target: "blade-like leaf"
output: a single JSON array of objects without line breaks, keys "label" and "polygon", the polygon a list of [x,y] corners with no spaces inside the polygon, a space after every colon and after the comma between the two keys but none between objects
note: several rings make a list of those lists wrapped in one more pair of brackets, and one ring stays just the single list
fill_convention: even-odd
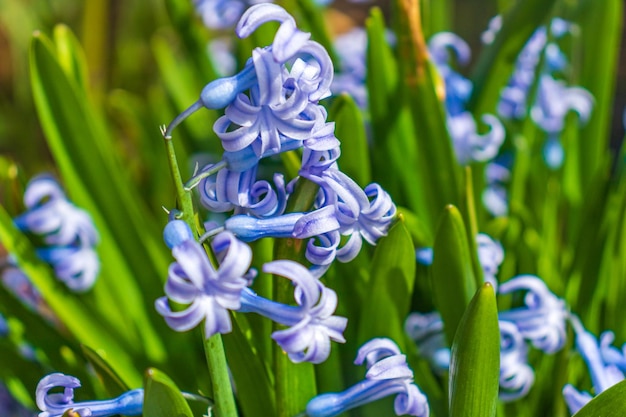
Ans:
[{"label": "blade-like leaf", "polygon": [[375,337],[387,337],[393,339],[404,352],[404,321],[409,312],[415,277],[415,253],[411,238],[401,218],[390,230],[388,235],[380,240],[374,254],[371,266],[371,276],[366,298],[362,304],[359,326],[358,341],[363,343]]},{"label": "blade-like leaf", "polygon": [[446,207],[439,223],[434,243],[433,262],[431,272],[431,281],[435,304],[442,317],[447,340],[451,344],[466,307],[469,303],[476,291],[476,281],[474,276],[467,235],[464,223],[460,213],[456,207],[451,205]]},{"label": "blade-like leaf", "polygon": [[153,368],[149,368],[145,374],[144,383],[145,395],[143,409],[143,415],[146,417],[193,417],[192,411],[180,391],[171,379],[165,373]]},{"label": "blade-like leaf", "polygon": [[624,399],[626,395],[626,381],[622,381],[603,392],[594,398],[572,417],[621,417],[626,415],[626,403]]},{"label": "blade-like leaf", "polygon": [[486,283],[477,292],[468,307],[459,326],[452,345],[451,356],[449,388],[450,408],[450,417],[494,417],[496,412],[496,405],[498,396],[500,359],[500,338],[496,300],[493,288],[490,283]]}]

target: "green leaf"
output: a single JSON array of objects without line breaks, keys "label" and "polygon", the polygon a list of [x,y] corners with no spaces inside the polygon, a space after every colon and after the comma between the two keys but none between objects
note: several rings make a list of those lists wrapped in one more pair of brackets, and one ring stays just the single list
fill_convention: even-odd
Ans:
[{"label": "green leaf", "polygon": [[363,343],[375,337],[387,337],[393,339],[405,352],[404,339],[404,321],[409,312],[415,277],[415,251],[410,236],[401,217],[398,222],[390,229],[388,235],[380,240],[375,250],[371,266],[371,276],[368,289],[359,320],[359,343]]},{"label": "green leaf", "polygon": [[116,397],[130,390],[130,387],[126,384],[124,382],[116,372],[98,352],[91,348],[85,345],[81,345],[82,351],[101,381],[109,395]]},{"label": "green leaf", "polygon": [[626,403],[624,399],[626,395],[626,380],[615,385],[601,393],[594,398],[572,417],[621,417],[626,415]]},{"label": "green leaf", "polygon": [[406,202],[412,210],[422,218],[431,229],[430,233],[434,234],[434,228],[441,209],[447,204],[458,204],[460,171],[454,152],[447,128],[443,100],[443,82],[429,56],[422,30],[418,0],[396,0],[392,3],[398,16],[396,30],[398,41],[397,54],[401,79],[389,105],[392,109],[400,105],[406,110],[413,127],[413,132],[403,132],[400,142],[394,145],[400,157],[390,161],[395,166],[400,167],[400,182],[407,187],[403,190],[409,197]]},{"label": "green leaf", "polygon": [[[240,322],[245,321],[246,317],[242,315],[236,314],[233,321],[233,331],[223,336],[224,345],[228,360],[229,366],[236,384],[239,403],[245,417],[262,417],[276,415],[276,409],[272,383],[266,367],[262,361],[262,357],[254,350],[250,340],[245,336],[240,327]],[[269,333],[263,337],[269,339]]]},{"label": "green leaf", "polygon": [[577,11],[580,17],[580,22],[584,55],[581,65],[580,84],[587,88],[594,98],[594,105],[589,122],[581,128],[579,144],[580,163],[579,168],[583,191],[583,195],[589,191],[593,185],[593,179],[598,175],[604,175],[605,163],[609,157],[607,150],[609,143],[614,102],[620,44],[622,37],[623,13],[623,0],[608,0],[600,2],[585,0],[578,3],[580,7]]},{"label": "green leaf", "polygon": [[[361,307],[358,325],[358,343],[362,344],[376,337],[386,337],[395,341],[403,352],[407,352],[406,339],[404,332],[404,321],[409,313],[415,279],[415,270],[416,266],[415,253],[411,238],[401,217],[398,222],[393,225],[386,237],[380,239],[374,253],[370,269],[371,275]],[[389,410],[390,404],[390,399],[383,401],[378,401],[364,408],[362,415],[367,416],[379,416]]]},{"label": "green leaf", "polygon": [[351,97],[347,94],[343,94],[335,99],[329,113],[329,120],[335,120],[335,135],[341,142],[342,156],[340,160],[341,169],[351,178],[357,182],[362,188],[371,182],[371,178],[370,157],[365,128],[362,112]]},{"label": "green leaf", "polygon": [[189,406],[180,391],[171,379],[164,373],[154,368],[150,368],[145,372],[144,383],[145,395],[143,409],[143,416],[148,417],[194,417]]},{"label": "green leaf", "polygon": [[470,255],[470,248],[464,223],[460,213],[455,206],[449,205],[445,209],[439,223],[434,243],[433,254],[433,262],[431,270],[431,283],[435,305],[441,314],[448,343],[452,343],[459,323],[467,306],[475,293],[477,288]]},{"label": "green leaf", "polygon": [[[102,239],[97,249],[102,261],[102,273],[91,298],[102,315],[114,323],[111,327],[126,341],[129,349],[146,350],[139,357],[147,356],[151,360],[159,362],[165,358],[165,350],[152,325],[149,314],[156,318],[151,302],[160,295],[160,287],[154,284],[154,278],[162,276],[167,269],[167,256],[160,242],[160,232],[152,222],[147,208],[143,206],[138,193],[123,174],[114,151],[117,147],[104,127],[104,122],[81,85],[80,78],[73,78],[82,72],[81,54],[71,36],[59,35],[54,39],[62,43],[56,46],[41,33],[36,33],[32,40],[30,52],[31,80],[36,106],[51,151],[56,160],[72,200],[91,214]],[[111,299],[124,300],[125,310],[110,309]],[[145,262],[132,262],[140,258]],[[137,281],[143,284],[140,291]]]},{"label": "green leaf", "polygon": [[495,417],[498,396],[500,359],[500,338],[496,300],[493,288],[490,283],[485,283],[478,291],[470,303],[460,323],[452,345],[451,356],[449,388],[450,400],[450,417]]}]

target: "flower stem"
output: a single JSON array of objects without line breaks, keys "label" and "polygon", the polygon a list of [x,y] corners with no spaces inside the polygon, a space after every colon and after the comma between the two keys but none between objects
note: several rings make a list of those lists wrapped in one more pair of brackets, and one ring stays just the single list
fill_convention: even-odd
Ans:
[{"label": "flower stem", "polygon": [[211,380],[214,403],[214,411],[213,415],[217,417],[235,417],[238,415],[234,399],[233,391],[228,372],[223,344],[221,334],[218,333],[205,340],[205,355]]},{"label": "flower stem", "polygon": [[[230,381],[222,339],[219,333],[205,340],[204,347],[212,387],[212,391],[214,402],[215,417],[237,417],[237,413],[232,386]],[[177,203],[182,213],[180,218],[187,223],[193,232],[197,230],[194,220],[194,209],[190,191],[186,190],[181,176],[176,157],[173,143],[170,137],[165,135],[165,130],[163,130],[168,161],[177,196]]]}]

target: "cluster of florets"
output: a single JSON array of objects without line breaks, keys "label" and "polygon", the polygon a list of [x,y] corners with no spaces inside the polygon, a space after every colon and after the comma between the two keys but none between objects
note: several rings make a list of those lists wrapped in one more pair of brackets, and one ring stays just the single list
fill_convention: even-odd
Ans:
[{"label": "cluster of florets", "polygon": [[13,220],[18,228],[32,236],[40,258],[51,265],[57,277],[67,285],[72,291],[81,292],[89,290],[95,283],[100,267],[98,256],[95,250],[99,237],[92,220],[88,213],[72,204],[66,197],[64,192],[54,178],[46,175],[33,178],[28,185],[24,197],[24,201],[27,211]]}]

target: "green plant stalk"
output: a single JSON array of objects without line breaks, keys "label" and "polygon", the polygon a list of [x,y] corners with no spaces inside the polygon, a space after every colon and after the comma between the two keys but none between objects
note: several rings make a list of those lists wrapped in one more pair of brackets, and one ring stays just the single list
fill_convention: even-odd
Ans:
[{"label": "green plant stalk", "polygon": [[[208,338],[205,338],[205,355],[212,387],[215,413],[215,417],[233,417],[238,415],[234,399],[233,391],[229,376],[225,353],[221,336],[220,334],[216,334]],[[177,202],[182,213],[180,218],[187,223],[192,230],[196,230],[194,222],[194,212],[193,203],[190,192],[185,189],[181,174],[178,165],[173,143],[171,138],[164,138],[169,167],[174,183],[177,196]]]},{"label": "green plant stalk", "polygon": [[476,287],[480,288],[484,282],[484,276],[482,267],[478,255],[477,238],[479,230],[476,212],[475,196],[474,191],[472,170],[470,166],[465,166],[465,194],[466,192],[465,201],[466,205],[464,215],[467,226],[469,248],[472,261],[472,266],[476,283]]}]

